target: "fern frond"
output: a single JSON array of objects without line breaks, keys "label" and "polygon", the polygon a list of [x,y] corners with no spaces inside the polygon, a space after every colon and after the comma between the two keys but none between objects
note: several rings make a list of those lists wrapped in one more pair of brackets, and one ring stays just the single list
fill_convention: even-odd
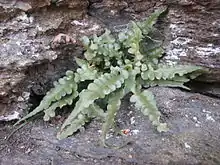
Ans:
[{"label": "fern frond", "polygon": [[105,122],[102,127],[102,139],[101,137],[102,143],[105,147],[106,146],[105,142],[106,136],[109,130],[113,125],[115,121],[114,121],[118,110],[119,110],[121,103],[121,99],[122,99],[124,95],[124,91],[125,90],[121,89],[120,90],[113,93],[111,95],[109,98],[107,108],[107,115],[105,121]]},{"label": "fern frond", "polygon": [[156,86],[169,87],[177,87],[182,88],[188,90],[189,90],[191,89],[187,87],[183,84],[189,81],[191,80],[185,76],[176,76],[172,79],[164,80],[163,79],[159,80],[146,80],[141,82],[141,84],[145,87],[152,87]]},{"label": "fern frond", "polygon": [[[135,106],[139,109],[140,109],[143,114],[149,117],[150,120],[154,126],[157,126],[157,130],[158,128],[161,131],[167,131],[166,124],[164,123],[160,123],[160,118],[161,114],[158,110],[157,105],[156,107],[156,102],[152,93],[146,90],[142,92],[137,91],[131,96],[130,101],[135,103]],[[161,130],[163,128],[164,126],[164,130]]]},{"label": "fern frond", "polygon": [[85,123],[89,121],[87,116],[84,114],[80,114],[82,113],[78,114],[74,121],[71,122],[71,125],[70,125],[64,130],[58,133],[57,136],[58,139],[62,139],[67,137],[73,134],[74,133],[84,125],[85,125]]},{"label": "fern frond", "polygon": [[68,105],[72,105],[74,99],[78,96],[78,92],[77,91],[75,92],[71,95],[64,97],[60,100],[53,103],[52,102],[52,106],[51,104],[50,107],[44,110],[45,116],[44,114],[44,119],[45,121],[49,121],[50,119],[51,118],[55,116],[55,111],[57,108],[61,108],[60,109],[65,106]]},{"label": "fern frond", "polygon": [[95,104],[91,104],[88,108],[83,109],[75,118],[71,123],[69,126],[62,130],[57,134],[58,139],[62,139],[67,137],[73,134],[74,133],[89,121],[93,118],[99,118],[103,120],[105,120],[106,116],[106,114],[99,106]]},{"label": "fern frond", "polygon": [[126,79],[128,78],[128,72],[126,75],[125,71],[126,72],[125,70],[120,70],[120,68],[112,68],[112,72],[110,73],[104,73],[106,74],[100,76],[99,78],[94,80],[94,82],[89,84],[87,89],[82,91],[79,95],[79,100],[78,100],[74,109],[64,123],[61,128],[61,130],[62,132],[64,128],[69,126],[74,119],[78,116],[78,114],[85,110],[87,108],[94,103],[94,101],[100,98],[104,98],[104,97],[117,89],[121,87],[125,80]]},{"label": "fern frond", "polygon": [[38,113],[43,111],[49,108],[52,102],[58,101],[65,96],[74,93],[76,94],[77,89],[77,85],[74,81],[74,76],[72,71],[67,71],[65,76],[64,77],[59,79],[59,80],[54,82],[54,88],[53,88],[48,92],[47,93],[41,102],[40,105],[31,112],[24,117],[16,123],[14,124],[16,125],[25,120],[37,114]]},{"label": "fern frond", "polygon": [[137,61],[142,59],[143,57],[143,56],[140,51],[140,42],[142,41],[143,37],[141,29],[139,28],[135,22],[132,22],[132,26],[131,27],[128,31],[122,32],[121,31],[118,35],[118,40],[123,44],[125,48],[128,48],[128,53],[129,53],[134,56]]},{"label": "fern frond", "polygon": [[100,36],[94,35],[90,40],[88,37],[84,37],[82,40],[84,45],[86,45],[86,51],[84,55],[87,60],[97,64],[101,64],[101,62],[105,62],[106,67],[107,66],[110,66],[110,58],[111,60],[114,56],[116,60],[117,59],[121,59],[122,55],[123,57],[123,52],[119,50],[121,49],[120,44],[117,43],[115,38],[111,35],[109,30],[106,29],[105,33]]},{"label": "fern frond", "polygon": [[186,87],[183,82],[174,81],[170,80],[156,80],[152,81],[147,81],[144,85],[144,87],[151,87],[155,86],[170,87],[177,87],[182,88],[188,90],[190,90],[190,88]]},{"label": "fern frond", "polygon": [[181,76],[191,73],[195,72],[196,71],[202,70],[202,67],[198,66],[184,65],[170,66],[166,65],[163,65],[158,68],[159,69],[154,70],[150,65],[148,70],[141,73],[141,76],[143,80],[152,80],[150,81],[157,80],[161,80],[161,79],[165,80],[174,79],[174,78],[176,75]]},{"label": "fern frond", "polygon": [[75,83],[87,80],[92,80],[96,79],[99,75],[97,69],[95,67],[91,66],[90,65],[87,61],[77,58],[75,58],[76,62],[76,63],[81,67],[76,70],[74,81],[77,82]]},{"label": "fern frond", "polygon": [[157,21],[159,16],[167,10],[166,8],[162,9],[156,11],[149,16],[145,21],[137,22],[137,24],[140,28],[145,36],[149,36],[148,35],[152,30],[153,26]]}]

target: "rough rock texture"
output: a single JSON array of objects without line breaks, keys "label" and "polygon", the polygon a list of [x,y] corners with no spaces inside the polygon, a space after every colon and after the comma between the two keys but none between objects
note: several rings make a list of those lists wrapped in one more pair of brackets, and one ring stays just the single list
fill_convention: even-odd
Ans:
[{"label": "rough rock texture", "polygon": [[220,130],[220,114],[218,110],[220,109],[220,100],[211,98],[200,94],[183,92],[178,89],[160,88],[151,89],[156,96],[159,107],[163,114],[163,120],[167,122],[170,128],[170,132],[161,134],[154,129],[147,118],[143,117],[139,111],[134,110],[133,105],[128,105],[128,98],[124,100],[118,119],[118,124],[121,129],[130,129],[133,134],[126,136],[109,136],[108,143],[116,145],[122,144],[126,141],[130,141],[130,144],[118,150],[114,149],[104,148],[99,145],[99,141],[101,125],[99,121],[94,121],[87,126],[85,131],[79,132],[73,137],[58,141],[55,136],[57,131],[56,127],[59,120],[57,119],[49,123],[34,120],[36,121],[27,125],[14,134],[7,142],[2,139],[12,130],[10,125],[0,127],[0,164],[5,165],[11,164],[16,165],[27,165],[31,164],[36,165],[44,164],[65,165],[71,165],[75,164],[80,165],[150,165],[212,165],[218,165],[220,162]]},{"label": "rough rock texture", "polygon": [[[158,33],[164,41],[164,47],[167,53],[165,58],[166,62],[189,62],[211,68],[211,73],[205,75],[199,80],[210,82],[220,82],[220,61],[219,24],[220,10],[218,10],[220,5],[218,0],[209,2],[203,1],[149,1],[141,0],[137,1],[129,0],[125,1],[109,0],[88,1],[70,0],[53,1],[45,0],[38,1],[28,0],[24,1],[16,0],[11,1],[1,0],[0,4],[1,10],[0,17],[2,21],[0,25],[1,44],[0,47],[0,76],[2,81],[0,83],[0,105],[1,109],[0,116],[0,120],[8,120],[7,115],[11,115],[11,119],[18,117],[18,114],[28,107],[27,103],[31,95],[43,95],[50,86],[51,82],[60,76],[64,74],[65,69],[72,69],[74,66],[73,57],[81,54],[81,48],[72,43],[63,45],[56,49],[52,49],[50,44],[52,39],[59,33],[63,33],[67,34],[72,38],[77,39],[83,35],[90,35],[93,33],[101,33],[103,26],[115,31],[123,29],[129,20],[144,18],[156,9],[162,7],[168,7],[169,10],[166,17],[162,19],[158,24]],[[210,87],[212,89],[202,92],[216,91]]]},{"label": "rough rock texture", "polygon": [[[61,32],[68,34],[73,38],[77,38],[82,35],[90,35],[94,32],[98,33],[101,28],[101,24],[96,23],[95,19],[87,17],[83,19],[87,11],[88,1],[63,1],[58,4],[52,4],[48,1],[42,1],[1,1],[0,6],[4,9],[0,15],[5,17],[0,26],[0,33],[1,37],[0,42],[0,79],[1,77],[0,86],[0,120],[11,120],[19,117],[19,113],[28,108],[28,101],[31,95],[44,95],[47,90],[51,87],[50,84],[55,80],[65,73],[66,69],[74,69],[74,56],[81,54],[82,49],[73,44],[69,44],[59,45],[62,47],[55,50],[50,47],[50,43],[55,36]],[[30,6],[27,9],[23,9],[28,6]]]},{"label": "rough rock texture", "polygon": [[[123,29],[130,20],[138,20],[144,18],[157,9],[163,7],[168,7],[167,15],[159,20],[157,24],[159,38],[164,40],[164,47],[166,54],[164,61],[170,63],[192,63],[210,68],[210,73],[204,75],[190,85],[194,91],[220,98],[220,0],[88,0],[0,0],[0,120],[7,121],[19,118],[23,111],[38,103],[42,97],[51,86],[52,82],[64,74],[67,69],[75,69],[74,56],[81,56],[83,51],[78,41],[82,35],[100,34],[105,27],[117,32]],[[70,164],[74,161],[79,164],[90,160],[100,164],[106,161],[110,164],[142,164],[168,164],[219,164],[219,144],[217,140],[219,136],[219,104],[218,100],[196,94],[192,94],[196,101],[189,104],[184,99],[190,95],[184,92],[175,92],[171,91],[172,99],[180,99],[174,105],[163,99],[158,100],[163,111],[163,105],[170,110],[170,113],[164,112],[165,118],[174,130],[168,137],[160,136],[151,129],[149,123],[142,117],[134,128],[145,132],[134,136],[135,146],[115,153],[113,151],[100,148],[94,150],[93,141],[97,142],[96,135],[98,127],[94,122],[88,133],[77,134],[77,139],[72,138],[64,143],[72,149],[67,149],[53,137],[54,129],[45,127],[41,124],[36,124],[14,137],[12,142],[22,145],[13,152],[2,151],[0,158],[5,155],[4,159],[0,160],[0,164],[15,164],[19,162],[28,164],[37,157],[42,158],[42,162],[31,162],[37,164]],[[66,34],[73,40],[78,42],[70,42],[52,43],[53,39],[60,33]],[[9,129],[5,126],[0,131],[1,137],[5,136]],[[95,139],[90,143],[93,148],[83,143],[90,138]],[[166,95],[165,91],[157,90],[157,95]],[[60,148],[65,148],[59,151],[53,148],[56,144]],[[6,149],[13,149],[10,144],[6,142]],[[33,139],[28,144],[24,147],[27,138]],[[13,159],[9,159],[11,154],[17,154]],[[40,141],[36,138],[41,133]],[[148,127],[147,132],[141,129]],[[73,157],[74,153],[81,158]],[[160,142],[165,137],[165,143]],[[203,113],[203,106],[207,107]],[[52,154],[59,154],[58,158]],[[39,145],[39,150],[34,148]],[[33,132],[31,136],[28,131]],[[86,148],[91,150],[85,152]],[[51,155],[42,154],[46,152]],[[197,125],[194,128],[193,122]],[[24,151],[28,155],[23,155]],[[148,137],[147,141],[143,140]],[[48,139],[52,136],[52,140]]]}]

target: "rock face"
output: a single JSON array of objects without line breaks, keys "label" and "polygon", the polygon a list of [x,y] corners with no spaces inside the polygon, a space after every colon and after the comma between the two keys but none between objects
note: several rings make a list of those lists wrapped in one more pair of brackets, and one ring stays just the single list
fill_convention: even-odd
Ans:
[{"label": "rock face", "polygon": [[57,50],[51,49],[50,44],[54,37],[61,32],[68,34],[74,39],[83,34],[90,35],[94,32],[98,32],[101,28],[97,21],[92,18],[83,19],[86,15],[88,3],[87,1],[78,1],[74,0],[70,1],[58,1],[53,3],[47,0],[42,0],[40,1],[0,1],[0,7],[2,8],[1,13],[0,36],[1,34],[0,57],[0,108],[0,120],[11,120],[16,119],[23,110],[28,108],[28,101],[31,95],[44,95],[47,90],[49,89],[52,82],[63,74],[64,74],[65,70],[74,68],[74,56],[81,54],[81,48],[76,48],[76,44],[64,44],[65,46]]},{"label": "rock face", "polygon": [[[51,39],[60,33],[64,33],[75,39],[83,35],[90,35],[93,33],[100,33],[103,26],[115,31],[119,30],[132,19],[140,19],[145,17],[156,9],[162,7],[168,7],[168,12],[166,18],[162,19],[157,25],[162,38],[164,41],[164,47],[166,51],[165,61],[170,63],[177,62],[186,62],[204,66],[210,68],[211,72],[200,78],[201,81],[220,83],[220,77],[220,4],[219,0],[205,1],[189,0],[185,1],[169,0],[155,1],[137,0],[93,0],[89,1],[85,0],[39,0],[41,1],[28,0],[24,1],[18,0],[6,1],[8,0],[1,0],[0,5],[1,10],[0,17],[1,22],[0,27],[1,42],[0,49],[0,76],[1,80],[0,85],[0,106],[1,110],[0,115],[0,120],[7,120],[17,118],[20,112],[28,107],[28,100],[31,95],[43,95],[50,86],[51,82],[63,74],[65,70],[74,68],[73,57],[81,54],[81,48],[73,44],[65,44],[54,51],[50,46]],[[217,91],[209,86],[207,91]],[[8,119],[7,115],[13,115]]]},{"label": "rock face", "polygon": [[[82,35],[100,34],[104,28],[108,28],[116,32],[122,30],[130,20],[138,20],[144,18],[158,8],[167,7],[168,11],[165,17],[161,18],[157,23],[158,35],[164,42],[164,47],[166,54],[163,60],[168,63],[191,63],[209,68],[210,72],[197,79],[191,86],[196,91],[220,98],[220,0],[214,0],[37,0],[0,0],[0,110],[0,121],[7,121],[18,119],[21,114],[33,105],[38,104],[43,95],[51,88],[52,82],[64,74],[67,69],[75,69],[74,57],[82,55],[83,48],[77,42]],[[31,130],[31,134],[27,131],[19,134],[12,139],[20,146],[14,149],[10,143],[5,144],[10,150],[4,151],[5,146],[0,142],[0,156],[0,164],[60,164],[86,164],[85,161],[91,161],[95,164],[211,164],[220,164],[219,149],[219,121],[220,112],[217,111],[220,105],[219,100],[199,95],[169,89],[167,93],[162,89],[154,88],[155,93],[158,97],[159,106],[164,115],[164,120],[170,124],[172,131],[166,136],[155,133],[146,119],[140,118],[132,129],[142,131],[133,137],[135,144],[131,147],[127,146],[124,150],[116,151],[92,146],[97,142],[97,132],[99,128],[94,124],[86,134],[82,133],[73,138],[58,142],[53,135],[56,130],[45,128],[43,124],[35,124]],[[0,131],[0,138],[5,136],[9,129],[5,125]],[[21,144],[27,142],[29,138],[34,139],[25,147]],[[11,153],[10,149],[17,153],[11,160]],[[125,116],[119,118],[130,120],[125,111]],[[37,157],[42,159],[38,162],[32,162]],[[72,152],[79,155],[79,159],[73,156]],[[57,159],[53,154],[60,155]],[[168,92],[168,96],[165,100],[164,97]],[[39,149],[32,149],[39,145]],[[65,36],[64,41],[61,36]],[[134,117],[139,118],[139,114]],[[40,153],[48,153],[44,155]]]},{"label": "rock face", "polygon": [[[195,165],[199,164],[204,165],[219,165],[220,159],[219,141],[220,135],[219,126],[220,128],[220,116],[219,112],[220,104],[220,100],[194,93],[190,93],[184,92],[178,89],[160,88],[153,88],[152,90],[157,99],[158,105],[163,114],[163,118],[168,124],[170,131],[166,133],[160,134],[156,131],[147,118],[142,115],[139,111],[134,110],[134,107],[128,104],[128,99],[124,99],[118,118],[118,122],[121,129],[130,129],[132,133],[125,136],[116,136],[109,135],[108,143],[116,145],[120,145],[130,140],[130,144],[122,148],[118,149],[102,148],[99,144],[100,131],[101,127],[100,121],[93,121],[86,127],[86,131],[82,131],[67,139],[59,140],[55,137],[56,128],[58,119],[54,120],[50,123],[46,123],[42,121],[35,121],[27,125],[14,134],[6,143],[0,143],[0,161],[2,165],[6,165],[10,164],[17,165],[21,164],[24,165],[54,164],[61,165],[71,165],[75,164],[80,165],[133,165],[182,165]],[[0,125],[0,141],[11,131],[11,126],[7,125]]]},{"label": "rock face", "polygon": [[[173,0],[151,1],[141,0],[137,1],[129,0],[120,1],[114,0],[94,0],[89,1],[85,0],[81,1],[77,0],[58,0],[44,0],[38,1],[28,0],[24,1],[16,0],[11,1],[1,0],[0,5],[1,10],[0,17],[1,22],[0,27],[1,42],[0,49],[0,75],[1,79],[0,86],[0,106],[1,110],[0,115],[0,120],[8,120],[18,118],[18,114],[29,107],[27,102],[32,95],[44,95],[46,91],[51,87],[51,82],[64,74],[65,69],[74,69],[74,64],[73,57],[82,53],[81,47],[77,47],[75,43],[69,43],[61,45],[54,49],[51,48],[51,41],[58,33],[64,33],[77,40],[81,35],[90,35],[93,33],[99,33],[106,27],[114,31],[119,30],[132,19],[140,19],[145,17],[155,10],[161,7],[168,7],[168,12],[166,18],[161,19],[157,25],[159,30],[160,36],[164,41],[164,47],[166,51],[165,61],[169,63],[192,63],[210,68],[211,72],[198,79],[201,81],[220,83],[220,19],[220,3],[218,0],[206,1],[199,1],[193,0],[183,1],[181,0],[177,1]],[[210,87],[209,91],[214,89]]]}]

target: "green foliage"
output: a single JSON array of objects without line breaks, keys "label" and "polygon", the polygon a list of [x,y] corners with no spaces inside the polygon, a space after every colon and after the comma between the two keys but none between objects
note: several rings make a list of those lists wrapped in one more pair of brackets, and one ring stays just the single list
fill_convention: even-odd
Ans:
[{"label": "green foliage", "polygon": [[[159,132],[168,130],[166,123],[161,123],[160,118],[161,114],[156,105],[156,102],[152,93],[144,89],[144,87],[161,86],[178,87],[188,89],[184,84],[194,78],[201,74],[202,67],[189,65],[183,65],[171,66],[159,63],[159,59],[163,56],[164,51],[161,46],[161,42],[152,39],[150,35],[154,30],[154,25],[160,15],[165,10],[161,10],[153,13],[150,17],[143,21],[137,22],[132,22],[126,30],[121,32],[115,37],[108,30],[100,36],[95,35],[90,38],[85,36],[81,40],[86,50],[84,54],[85,59],[80,59],[76,58],[76,62],[79,67],[75,72],[67,71],[66,75],[57,82],[53,83],[55,87],[48,92],[41,102],[39,106],[18,122],[19,123],[31,117],[40,112],[45,112],[44,120],[46,121],[55,116],[57,108],[61,109],[63,106],[70,105],[73,110],[63,124],[58,135],[59,139],[67,137],[74,133],[89,121],[94,118],[102,119],[104,122],[102,129],[102,141],[105,146],[105,139],[109,129],[113,127],[116,115],[121,103],[121,99],[129,92],[133,93],[130,99],[135,105],[144,115],[149,117],[149,119]],[[99,103],[106,103],[105,107]],[[82,89],[79,88],[84,84]]]},{"label": "green foliage", "polygon": [[77,85],[74,80],[74,75],[72,71],[67,71],[65,76],[57,81],[54,82],[54,88],[51,89],[46,95],[41,102],[40,105],[31,112],[16,123],[16,125],[25,120],[35,115],[40,112],[44,111],[45,113],[45,120],[49,120],[50,117],[54,117],[54,110],[58,107],[62,108],[62,107],[66,105],[70,105],[73,103],[73,99],[77,97],[78,95],[77,89]]},{"label": "green foliage", "polygon": [[106,135],[109,129],[112,128],[115,121],[115,118],[118,110],[119,110],[121,103],[121,99],[122,99],[124,95],[124,91],[123,89],[119,89],[121,90],[114,92],[116,93],[113,93],[109,96],[107,108],[107,114],[105,119],[105,123],[103,124],[102,131],[102,144],[105,145],[106,145],[105,141],[106,137]]},{"label": "green foliage", "polygon": [[130,101],[135,103],[135,106],[139,109],[140,109],[143,114],[149,117],[150,121],[152,121],[152,124],[158,128],[156,129],[160,132],[164,131],[164,132],[168,130],[166,123],[160,123],[160,118],[161,114],[158,110],[157,105],[156,107],[156,102],[153,95],[150,91],[145,90],[142,92],[141,93],[138,89],[134,94],[134,95],[131,96]]}]

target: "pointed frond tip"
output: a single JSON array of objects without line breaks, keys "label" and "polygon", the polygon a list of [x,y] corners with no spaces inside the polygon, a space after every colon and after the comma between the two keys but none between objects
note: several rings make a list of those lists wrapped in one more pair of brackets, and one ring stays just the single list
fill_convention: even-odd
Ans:
[{"label": "pointed frond tip", "polygon": [[180,65],[174,66],[162,65],[157,68],[159,69],[155,69],[150,66],[149,65],[149,69],[141,73],[141,76],[143,80],[151,80],[149,81],[158,80],[162,80],[160,79],[167,80],[174,80],[175,76],[183,76],[189,74],[189,75],[195,72],[200,73],[203,69],[203,68],[199,66],[187,65]]},{"label": "pointed frond tip", "polygon": [[160,123],[160,118],[161,114],[158,109],[156,105],[156,102],[152,93],[152,92],[145,90],[142,92],[135,91],[137,92],[133,94],[130,99],[131,102],[135,103],[136,108],[141,110],[141,111],[144,115],[148,116],[150,121],[151,121],[153,125],[157,127],[157,129],[159,132],[163,131],[167,131],[168,129],[166,124],[164,123]]},{"label": "pointed frond tip", "polygon": [[[38,107],[37,107],[31,112],[25,116],[16,123],[14,124],[16,125],[22,122],[45,110],[50,109],[55,109],[60,106],[60,105],[62,101],[55,106],[54,104],[50,107],[53,102],[58,102],[64,97],[68,95],[72,94],[75,96],[77,96],[78,95],[77,90],[77,85],[74,81],[74,75],[72,71],[67,71],[65,76],[57,81],[54,82],[54,88],[53,88],[46,94]],[[53,114],[50,115],[53,116]],[[48,110],[51,111],[53,110]]]},{"label": "pointed frond tip", "polygon": [[143,21],[137,22],[137,24],[141,29],[144,35],[147,36],[152,30],[153,26],[157,21],[159,16],[167,10],[167,8],[161,8],[157,10],[153,13],[147,18]]}]

